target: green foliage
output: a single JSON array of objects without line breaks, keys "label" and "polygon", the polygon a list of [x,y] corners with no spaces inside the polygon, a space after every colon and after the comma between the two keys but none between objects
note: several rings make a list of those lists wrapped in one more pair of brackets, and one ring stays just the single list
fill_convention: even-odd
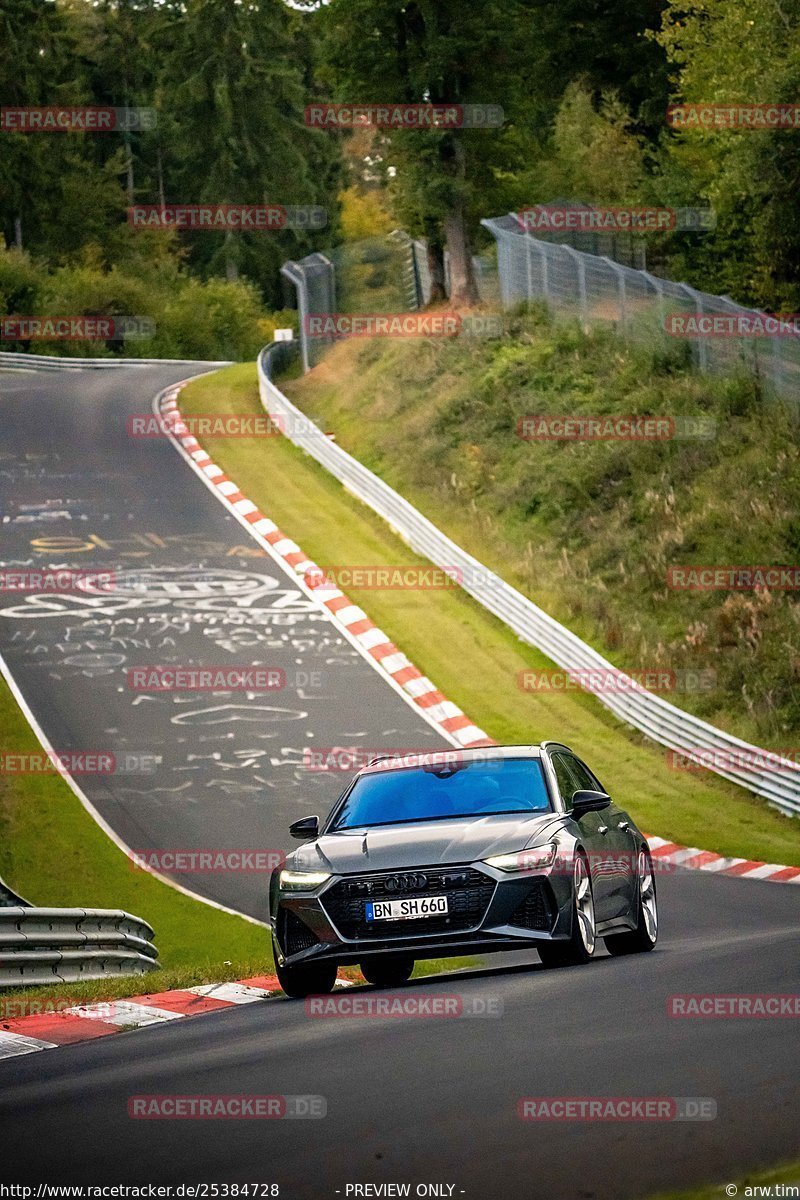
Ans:
[{"label": "green foliage", "polygon": [[[666,585],[670,565],[795,564],[800,546],[796,499],[800,485],[800,452],[792,416],[778,403],[766,404],[749,378],[711,379],[682,367],[678,351],[621,342],[615,334],[520,314],[513,319],[509,336],[493,341],[463,338],[339,348],[326,358],[325,376],[315,385],[313,376],[293,388],[344,447],[379,472],[473,552],[623,668],[714,669],[717,685],[711,690],[667,697],[742,736],[777,746],[790,745],[800,726],[796,692],[800,669],[800,605],[792,592],[675,591]],[[527,414],[594,416],[602,414],[702,417],[711,422],[711,436],[661,441],[526,441],[515,435],[519,419]]]},{"label": "green foliage", "polygon": [[341,192],[341,227],[344,240],[348,242],[387,234],[397,227],[385,204],[380,193],[375,190],[365,190],[353,185]]},{"label": "green foliage", "polygon": [[554,118],[551,139],[546,151],[525,176],[529,192],[523,203],[545,202],[561,197],[606,204],[632,204],[646,197],[652,186],[647,176],[645,140],[633,130],[631,116],[615,91],[604,94],[597,103],[586,83],[579,80],[568,85]]},{"label": "green foliage", "polygon": [[[45,4],[38,0],[11,0],[0,9],[0,45],[9,52],[0,57],[0,90],[4,105],[103,105],[156,108],[157,128],[131,132],[0,132],[0,241],[21,246],[56,266],[91,260],[108,269],[182,250],[191,270],[200,277],[247,275],[273,305],[283,300],[279,264],[321,245],[337,232],[337,201],[342,172],[335,144],[303,123],[303,108],[312,80],[315,48],[304,27],[311,21],[277,0],[243,4],[230,0],[103,0]],[[126,207],[133,203],[270,203],[327,208],[328,229],[305,231],[154,234],[126,226]]]},{"label": "green foliage", "polygon": [[126,339],[123,347],[99,342],[39,342],[3,343],[3,349],[29,349],[35,353],[49,353],[80,357],[102,356],[119,352],[132,357],[188,357],[243,360],[254,358],[265,342],[271,340],[274,328],[291,325],[297,314],[284,312],[265,314],[258,290],[247,281],[197,280],[168,261],[158,269],[152,264],[142,275],[115,267],[108,272],[96,260],[61,267],[51,272],[17,250],[0,250],[0,302],[5,312],[23,315],[81,316],[88,315],[146,317],[155,327],[154,337]]},{"label": "green foliage", "polygon": [[[688,130],[665,139],[665,172],[685,181],[718,211],[719,235],[705,241],[696,256],[687,256],[687,273],[708,290],[730,291],[738,298],[778,310],[796,310],[800,303],[800,193],[797,186],[800,169],[800,130],[787,128],[773,131],[736,129]],[[731,5],[725,0],[671,0],[664,12],[663,25],[656,39],[665,51],[676,74],[676,103],[796,103],[800,82],[800,9],[795,1],[785,5],[771,0],[754,0],[746,5]]]}]

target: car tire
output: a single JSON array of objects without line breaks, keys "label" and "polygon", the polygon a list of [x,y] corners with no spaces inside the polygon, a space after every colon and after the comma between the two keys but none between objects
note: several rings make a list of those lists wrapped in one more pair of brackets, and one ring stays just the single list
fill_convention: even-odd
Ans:
[{"label": "car tire", "polygon": [[366,981],[376,987],[382,988],[398,986],[408,981],[413,971],[415,963],[412,957],[405,955],[394,955],[385,959],[381,958],[366,959],[360,963],[360,969]]},{"label": "car tire", "polygon": [[658,935],[658,919],[656,890],[652,859],[649,850],[644,846],[640,849],[637,865],[639,880],[637,896],[637,926],[635,930],[626,933],[610,935],[604,939],[607,950],[612,956],[620,956],[651,951],[655,946]]},{"label": "car tire", "polygon": [[592,883],[588,863],[584,854],[577,852],[573,872],[573,915],[571,936],[568,940],[543,943],[537,947],[541,962],[548,967],[557,967],[583,964],[591,960],[595,953],[597,942]]},{"label": "car tire", "polygon": [[275,954],[276,972],[279,983],[286,996],[292,999],[303,999],[310,995],[331,993],[337,976],[337,967],[335,962],[326,961],[304,965],[281,965]]}]

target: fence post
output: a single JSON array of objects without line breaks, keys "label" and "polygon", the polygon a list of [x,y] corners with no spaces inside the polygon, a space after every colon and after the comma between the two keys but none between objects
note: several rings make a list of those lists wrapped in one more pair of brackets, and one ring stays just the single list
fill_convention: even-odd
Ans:
[{"label": "fence post", "polygon": [[662,332],[664,332],[664,325],[666,314],[665,306],[664,289],[662,282],[648,271],[645,270],[641,272],[646,278],[649,283],[653,285],[655,291],[658,299],[659,321]]},{"label": "fence post", "polygon": [[584,255],[567,244],[563,244],[562,249],[568,253],[571,258],[575,261],[578,277],[580,312],[582,322],[584,325],[588,324],[588,309],[586,285]]},{"label": "fence post", "polygon": [[297,296],[300,330],[301,359],[304,373],[308,372],[310,368],[307,339],[308,335],[307,323],[308,313],[308,298],[305,274],[300,264],[291,261],[284,264],[280,269],[281,273],[295,286]]},{"label": "fence post", "polygon": [[619,319],[624,331],[627,324],[626,292],[623,268],[607,256],[603,256],[602,260],[610,267],[616,278],[618,289],[618,301]]},{"label": "fence post", "polygon": [[[542,291],[546,302],[550,303],[549,276],[549,263],[544,243],[537,242],[540,250],[541,257],[542,279]],[[531,238],[532,243],[535,240]]]},{"label": "fence post", "polygon": [[[702,295],[689,285],[684,283],[678,283],[677,286],[687,294],[694,304],[697,317],[700,319],[703,315]],[[697,358],[699,370],[705,373],[708,371],[708,348],[701,334],[697,339]]]}]

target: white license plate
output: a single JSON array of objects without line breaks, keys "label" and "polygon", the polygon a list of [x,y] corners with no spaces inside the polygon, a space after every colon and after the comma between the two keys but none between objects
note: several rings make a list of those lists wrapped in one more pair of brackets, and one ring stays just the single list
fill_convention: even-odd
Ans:
[{"label": "white license plate", "polygon": [[421,918],[448,913],[448,901],[446,896],[437,896],[385,901],[366,901],[365,906],[365,914],[368,921],[387,919],[404,919]]}]

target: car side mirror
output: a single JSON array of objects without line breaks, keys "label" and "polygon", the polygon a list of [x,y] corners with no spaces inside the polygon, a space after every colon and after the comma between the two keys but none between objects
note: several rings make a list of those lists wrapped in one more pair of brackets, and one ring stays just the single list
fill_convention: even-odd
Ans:
[{"label": "car side mirror", "polygon": [[294,838],[302,840],[307,840],[317,837],[319,832],[319,821],[318,816],[312,815],[298,820],[292,823],[289,828],[290,835]]},{"label": "car side mirror", "polygon": [[577,820],[586,813],[606,809],[611,803],[611,799],[605,792],[587,789],[574,791],[572,798],[572,815]]}]

